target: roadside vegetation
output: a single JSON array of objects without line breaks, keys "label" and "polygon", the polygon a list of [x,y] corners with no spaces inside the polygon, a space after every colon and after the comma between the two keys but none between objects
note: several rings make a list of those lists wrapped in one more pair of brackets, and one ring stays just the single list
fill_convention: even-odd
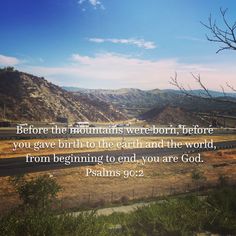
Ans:
[{"label": "roadside vegetation", "polygon": [[62,189],[54,179],[45,175],[33,179],[27,180],[24,176],[11,178],[11,182],[14,186],[21,200],[21,204],[16,208],[6,214],[1,216],[0,221],[0,229],[1,235],[11,236],[52,236],[65,235],[100,236],[112,235],[143,236],[196,235],[201,232],[207,232],[216,233],[222,235],[236,235],[236,186],[227,186],[227,179],[223,178],[219,178],[219,187],[201,196],[197,194],[181,197],[169,197],[163,200],[138,209],[128,214],[114,213],[108,216],[97,216],[95,210],[84,212],[75,216],[69,213],[59,214],[54,209],[59,203],[57,199],[57,193]]}]

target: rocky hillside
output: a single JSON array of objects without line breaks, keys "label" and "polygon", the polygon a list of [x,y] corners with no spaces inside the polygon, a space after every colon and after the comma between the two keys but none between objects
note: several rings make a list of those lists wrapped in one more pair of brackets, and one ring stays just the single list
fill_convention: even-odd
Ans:
[{"label": "rocky hillside", "polygon": [[167,105],[160,109],[159,108],[155,108],[150,110],[142,115],[142,119],[144,119],[151,122],[152,123],[156,123],[162,125],[176,125],[180,124],[189,125],[197,124],[203,126],[211,124],[211,120],[209,118],[205,118],[197,113],[187,111],[179,107],[178,107]]},{"label": "rocky hillside", "polygon": [[[43,78],[38,77],[25,73],[8,69],[0,69],[0,113],[1,118],[5,116],[6,119],[21,120],[44,121],[55,121],[59,117],[66,117],[71,121],[107,121],[122,120],[127,118],[122,113],[111,105],[100,99],[94,98],[83,93],[79,93],[73,94],[49,82]],[[5,112],[3,111],[5,106]]]},{"label": "rocky hillside", "polygon": [[214,99],[209,99],[197,97],[187,97],[181,94],[176,94],[175,99],[173,100],[166,101],[163,103],[159,103],[153,108],[146,112],[142,113],[139,117],[152,123],[154,122],[160,124],[171,124],[175,125],[180,124],[184,124],[189,125],[196,124],[204,126],[206,125],[223,126],[226,124],[231,126],[235,126],[235,118],[233,123],[228,117],[236,117],[236,99],[232,97],[224,98],[223,101],[221,97]]},{"label": "rocky hillside", "polygon": [[[66,88],[74,94],[81,93],[87,94],[87,96],[92,96],[112,104],[116,106],[129,116],[132,117],[139,117],[144,119],[153,120],[155,116],[159,116],[160,112],[164,112],[162,116],[163,117],[165,113],[166,115],[165,121],[171,119],[167,111],[174,110],[181,112],[186,114],[181,116],[183,121],[185,116],[192,118],[196,116],[190,113],[210,113],[227,115],[236,116],[236,99],[235,94],[226,94],[228,95],[227,99],[235,102],[233,103],[227,103],[221,102],[221,99],[226,99],[222,93],[218,92],[210,91],[211,95],[218,99],[214,100],[195,97],[188,97],[184,95],[180,92],[175,90],[163,90],[155,89],[146,91],[138,89],[134,89],[102,90],[97,89],[97,90],[82,89],[70,88]],[[202,90],[196,90],[192,91],[193,95],[197,95],[201,94]]]},{"label": "rocky hillside", "polygon": [[89,96],[96,97],[108,103],[115,105],[117,107],[130,117],[136,117],[145,112],[153,108],[158,104],[165,104],[166,102],[175,98],[175,95],[171,93],[166,93],[160,90],[158,94],[156,90],[154,92],[131,88],[127,88],[114,90],[94,89],[86,89],[70,88],[66,87],[65,89],[73,93],[73,94],[82,93],[86,94]]}]

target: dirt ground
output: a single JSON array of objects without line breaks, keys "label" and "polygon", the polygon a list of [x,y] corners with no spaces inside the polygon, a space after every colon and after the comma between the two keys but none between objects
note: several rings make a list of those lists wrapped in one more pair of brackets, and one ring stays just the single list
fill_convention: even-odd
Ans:
[{"label": "dirt ground", "polygon": [[[86,167],[80,167],[63,169],[29,174],[27,178],[33,178],[37,176],[46,174],[53,178],[62,186],[62,190],[58,195],[60,206],[64,209],[72,209],[76,210],[86,206],[94,207],[103,206],[109,203],[127,203],[128,200],[149,198],[177,193],[182,193],[191,191],[201,186],[216,186],[219,182],[220,176],[227,176],[230,182],[236,183],[236,149],[223,150],[201,153],[204,161],[202,164],[177,162],[179,163],[151,163],[143,166],[136,164],[113,164],[97,165],[89,168],[99,171],[103,168],[110,170],[118,169],[122,171],[125,170],[138,170],[143,169],[144,173],[144,177],[131,177],[127,178],[119,177],[85,177]],[[0,208],[0,212],[6,211],[20,203],[17,195],[9,182],[9,177],[0,177],[0,195],[1,201]],[[202,179],[194,180],[192,177],[194,170],[200,171]]]}]

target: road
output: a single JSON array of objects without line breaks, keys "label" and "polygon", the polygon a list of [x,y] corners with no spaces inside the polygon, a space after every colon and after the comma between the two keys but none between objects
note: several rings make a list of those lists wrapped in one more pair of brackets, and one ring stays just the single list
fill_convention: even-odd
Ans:
[{"label": "road", "polygon": [[[42,162],[38,163],[27,163],[24,157],[19,157],[17,158],[8,158],[0,159],[0,176],[9,176],[23,174],[32,172],[47,171],[55,169],[60,169],[73,167],[94,165],[95,163],[88,162],[84,163],[73,163],[69,165],[65,165],[64,163],[56,163],[51,161],[43,163]],[[81,153],[76,155],[81,155],[85,156],[88,154],[93,154],[94,156],[107,155],[112,155],[116,158],[122,155],[127,156],[132,156],[134,152],[139,160],[143,155],[156,156],[161,156],[180,155],[184,153],[196,153],[200,152],[207,151],[206,149],[196,149],[192,148],[192,149],[188,148],[176,149],[162,148],[164,149],[140,149],[124,150],[108,151],[88,153]],[[236,148],[236,140],[232,141],[216,142],[215,145],[217,149]],[[68,156],[68,154],[60,154],[60,156]],[[52,161],[52,154],[50,157]]]},{"label": "road", "polygon": [[[16,128],[0,128],[0,140],[8,140],[27,139],[39,139],[60,138],[70,138],[91,137],[119,137],[123,135],[126,136],[140,136],[140,134],[134,132],[131,134],[132,133],[127,134],[127,129],[130,129],[134,131],[136,129],[145,129],[142,127],[124,127],[126,128],[121,128],[124,133],[113,134],[116,132],[115,131],[110,134],[105,134],[101,133],[97,134],[68,134],[70,133],[62,134],[52,134],[50,129],[48,134],[16,134]],[[229,135],[233,134],[236,135],[236,128],[214,128],[214,130],[213,134],[216,135]],[[145,134],[145,136],[168,136],[171,134],[168,133],[164,134],[157,134],[159,135],[153,134]],[[99,127],[91,128],[91,130],[95,129],[104,128],[108,130],[108,131],[112,129],[107,127]],[[182,134],[181,133],[181,129],[177,128],[176,130],[179,132],[178,136],[186,136]],[[167,129],[170,127],[156,127],[159,128]],[[42,127],[40,128],[44,128],[46,127]],[[174,135],[176,134],[172,134],[172,136]]]}]

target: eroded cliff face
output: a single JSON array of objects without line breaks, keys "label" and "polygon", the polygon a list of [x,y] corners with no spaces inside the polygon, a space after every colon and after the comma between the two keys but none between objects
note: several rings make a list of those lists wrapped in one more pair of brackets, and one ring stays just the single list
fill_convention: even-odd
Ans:
[{"label": "eroded cliff face", "polygon": [[8,119],[19,120],[42,121],[54,121],[59,117],[65,117],[72,121],[84,120],[93,121],[109,121],[122,120],[126,119],[125,115],[111,105],[94,97],[94,99],[83,94],[78,93],[75,95],[70,93],[40,77],[17,71],[10,71],[1,69],[0,72],[0,107],[1,117],[3,117],[3,110],[5,105],[5,117]]}]

